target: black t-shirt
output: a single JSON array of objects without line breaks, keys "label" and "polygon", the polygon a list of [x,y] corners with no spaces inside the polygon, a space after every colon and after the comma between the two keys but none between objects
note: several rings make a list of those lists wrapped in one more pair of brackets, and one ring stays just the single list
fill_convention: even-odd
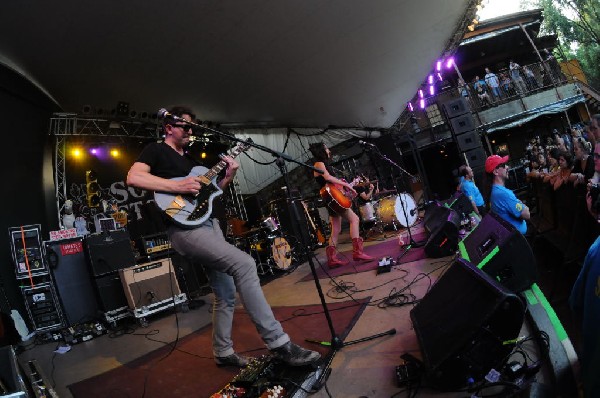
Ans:
[{"label": "black t-shirt", "polygon": [[362,193],[368,194],[369,190],[369,186],[365,185],[355,185],[354,188],[358,195],[357,196],[357,202],[358,206],[362,206],[369,202],[371,202],[371,199],[367,200],[363,199],[361,196]]},{"label": "black t-shirt", "polygon": [[[137,160],[137,161],[145,164],[149,166],[151,174],[160,177],[170,179],[170,178],[183,177],[189,175],[193,167],[198,166],[205,166],[200,162],[192,158],[188,154],[180,155],[177,151],[167,144],[163,142],[158,143],[154,142],[147,145],[142,151]],[[214,199],[211,218],[215,217],[223,221],[226,217],[225,209],[220,196]]]}]

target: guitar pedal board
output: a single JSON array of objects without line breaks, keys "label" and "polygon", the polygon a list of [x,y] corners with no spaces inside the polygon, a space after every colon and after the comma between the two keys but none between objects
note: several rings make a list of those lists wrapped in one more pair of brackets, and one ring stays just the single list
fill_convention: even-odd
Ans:
[{"label": "guitar pedal board", "polygon": [[319,368],[314,368],[310,366],[296,367],[291,367],[270,356],[264,355],[254,359],[250,364],[240,371],[226,386],[216,393],[212,394],[209,398],[298,398],[306,396],[306,391],[309,391],[319,377],[320,372]]}]

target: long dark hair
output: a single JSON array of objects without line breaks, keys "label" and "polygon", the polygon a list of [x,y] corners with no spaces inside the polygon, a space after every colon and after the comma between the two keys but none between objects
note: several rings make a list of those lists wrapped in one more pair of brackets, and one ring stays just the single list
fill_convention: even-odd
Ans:
[{"label": "long dark hair", "polygon": [[325,144],[322,142],[318,142],[316,143],[312,143],[309,145],[309,149],[316,161],[321,161],[319,162],[327,163],[329,160],[326,150]]}]

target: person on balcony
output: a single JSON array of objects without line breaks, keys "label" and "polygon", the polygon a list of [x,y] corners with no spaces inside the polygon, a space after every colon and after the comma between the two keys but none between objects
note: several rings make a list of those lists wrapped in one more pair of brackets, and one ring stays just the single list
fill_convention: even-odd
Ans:
[{"label": "person on balcony", "polygon": [[502,93],[504,97],[508,97],[513,96],[515,92],[510,78],[506,73],[500,73],[500,77]]},{"label": "person on balcony", "polygon": [[494,101],[498,101],[500,98],[500,89],[499,91],[500,82],[499,78],[488,68],[487,67],[485,68],[486,74],[484,77],[486,84],[489,86],[492,93],[494,97]]},{"label": "person on balcony", "polygon": [[539,88],[539,84],[538,83],[535,75],[533,71],[527,66],[523,66],[523,72],[525,76],[526,84],[528,86],[529,90],[535,90]]},{"label": "person on balcony", "polygon": [[474,82],[473,86],[478,97],[481,106],[491,106],[491,100],[487,92],[487,86],[484,80],[479,78],[479,76],[475,76]]},{"label": "person on balcony", "polygon": [[525,84],[521,76],[520,69],[521,69],[520,65],[516,63],[512,60],[510,60],[509,67],[511,78],[515,85],[518,94],[522,95],[526,93],[527,89]]}]

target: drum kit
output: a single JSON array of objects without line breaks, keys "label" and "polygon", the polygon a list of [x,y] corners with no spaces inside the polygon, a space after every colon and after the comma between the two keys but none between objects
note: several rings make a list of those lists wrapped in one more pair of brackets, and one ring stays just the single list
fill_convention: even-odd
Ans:
[{"label": "drum kit", "polygon": [[418,212],[416,203],[413,197],[407,193],[403,193],[397,194],[395,190],[383,190],[372,196],[375,198],[359,207],[359,214],[363,225],[370,225],[367,230],[371,231],[377,227],[381,231],[386,227],[391,227],[397,231],[398,226],[407,227],[411,227],[416,223],[418,216]]},{"label": "drum kit", "polygon": [[234,245],[240,249],[250,254],[256,261],[259,274],[263,275],[269,272],[273,275],[273,269],[286,271],[292,266],[292,251],[291,247],[283,235],[276,217],[270,216],[261,221],[261,226],[242,233],[234,238]]}]

